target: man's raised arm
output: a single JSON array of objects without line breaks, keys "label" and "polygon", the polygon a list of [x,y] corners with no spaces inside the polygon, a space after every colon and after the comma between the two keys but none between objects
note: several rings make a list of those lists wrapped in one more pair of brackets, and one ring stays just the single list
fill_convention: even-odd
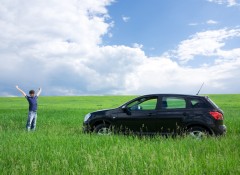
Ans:
[{"label": "man's raised arm", "polygon": [[21,92],[23,96],[26,96],[26,93],[17,86],[16,85],[17,91],[18,89],[20,93]]},{"label": "man's raised arm", "polygon": [[42,90],[40,87],[37,93],[37,97],[38,96],[41,94]]}]

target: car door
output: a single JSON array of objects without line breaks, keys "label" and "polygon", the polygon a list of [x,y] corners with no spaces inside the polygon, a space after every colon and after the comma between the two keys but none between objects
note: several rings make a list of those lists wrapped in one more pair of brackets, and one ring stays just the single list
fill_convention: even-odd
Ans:
[{"label": "car door", "polygon": [[150,96],[146,97],[142,97],[135,100],[126,105],[123,109],[122,112],[118,113],[117,117],[115,119],[115,123],[119,129],[120,128],[124,132],[128,131],[137,132],[146,132],[150,133],[155,131],[155,123],[157,111],[158,101],[158,96]]},{"label": "car door", "polygon": [[161,108],[158,112],[157,115],[156,126],[156,130],[160,133],[169,133],[178,132],[181,128],[182,130],[183,122],[184,119],[187,115],[187,103],[186,99],[182,96],[162,96],[161,101]]}]

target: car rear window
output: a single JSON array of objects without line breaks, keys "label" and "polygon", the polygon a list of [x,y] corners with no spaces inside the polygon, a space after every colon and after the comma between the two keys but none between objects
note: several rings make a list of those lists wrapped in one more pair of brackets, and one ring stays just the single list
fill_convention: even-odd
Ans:
[{"label": "car rear window", "polygon": [[178,97],[163,97],[162,102],[162,107],[165,109],[181,109],[186,108],[186,102],[184,98]]},{"label": "car rear window", "polygon": [[219,108],[208,96],[207,99],[215,108]]},{"label": "car rear window", "polygon": [[195,98],[191,99],[190,98],[191,108],[207,108],[210,107],[206,104],[207,103],[199,99]]}]

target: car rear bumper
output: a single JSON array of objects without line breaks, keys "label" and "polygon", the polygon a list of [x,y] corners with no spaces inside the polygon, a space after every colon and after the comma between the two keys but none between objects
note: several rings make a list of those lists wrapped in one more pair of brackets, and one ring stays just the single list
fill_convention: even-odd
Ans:
[{"label": "car rear bumper", "polygon": [[216,127],[215,134],[216,135],[222,135],[226,134],[227,130],[227,129],[226,125],[219,125],[217,129]]}]

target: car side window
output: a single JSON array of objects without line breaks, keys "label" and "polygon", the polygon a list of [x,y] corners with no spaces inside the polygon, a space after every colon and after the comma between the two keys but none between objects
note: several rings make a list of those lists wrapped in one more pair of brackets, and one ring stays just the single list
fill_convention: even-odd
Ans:
[{"label": "car side window", "polygon": [[190,99],[191,107],[192,108],[208,108],[208,105],[201,100],[199,99]]},{"label": "car side window", "polygon": [[178,97],[163,97],[162,100],[162,108],[165,109],[182,109],[186,108],[186,102],[184,98]]},{"label": "car side window", "polygon": [[155,98],[142,98],[135,101],[131,103],[127,106],[129,110],[133,111],[142,110],[155,110],[157,105],[157,97],[153,97]]}]

